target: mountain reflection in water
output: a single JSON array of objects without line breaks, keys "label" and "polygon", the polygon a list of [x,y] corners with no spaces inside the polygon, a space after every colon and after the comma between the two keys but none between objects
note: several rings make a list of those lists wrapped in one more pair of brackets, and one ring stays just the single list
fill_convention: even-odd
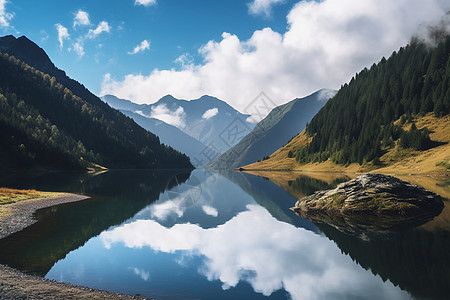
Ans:
[{"label": "mountain reflection in water", "polygon": [[[92,195],[94,199],[41,211],[37,215],[40,222],[0,242],[0,261],[33,273],[40,273],[51,279],[103,289],[163,299],[326,299],[332,298],[393,299],[407,299],[413,296],[440,297],[446,288],[449,276],[448,231],[415,229],[407,232],[399,240],[379,241],[364,241],[342,233],[324,224],[315,224],[294,214],[290,209],[299,197],[323,188],[331,188],[350,178],[339,175],[328,175],[282,174],[275,177],[263,177],[234,172],[218,174],[196,169],[192,174],[173,174],[154,171],[135,173],[110,172],[81,180],[59,182],[59,190],[80,191]],[[50,188],[55,190],[55,181],[29,180],[37,189]],[[423,268],[415,257],[427,261]],[[435,238],[439,238],[439,242],[430,243]]]}]

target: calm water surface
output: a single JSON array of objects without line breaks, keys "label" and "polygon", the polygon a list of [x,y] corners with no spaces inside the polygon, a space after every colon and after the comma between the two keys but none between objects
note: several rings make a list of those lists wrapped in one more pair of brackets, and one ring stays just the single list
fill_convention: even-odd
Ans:
[{"label": "calm water surface", "polygon": [[[75,192],[90,195],[91,200],[59,206],[37,212],[38,223],[18,233],[0,241],[0,262],[30,273],[39,274],[50,279],[96,288],[163,299],[381,299],[446,298],[450,284],[450,219],[447,206],[440,217],[420,227],[369,240],[341,232],[330,225],[313,223],[297,216],[289,209],[294,205],[297,197],[310,194],[319,189],[327,189],[349,179],[343,176],[319,179],[300,174],[285,178],[272,179],[234,172],[219,174],[196,170],[190,174],[165,172],[137,171],[108,172],[94,176],[71,173],[48,174],[37,178],[3,178],[0,184],[15,187],[31,187],[46,190]],[[445,194],[449,185],[440,183]]]}]

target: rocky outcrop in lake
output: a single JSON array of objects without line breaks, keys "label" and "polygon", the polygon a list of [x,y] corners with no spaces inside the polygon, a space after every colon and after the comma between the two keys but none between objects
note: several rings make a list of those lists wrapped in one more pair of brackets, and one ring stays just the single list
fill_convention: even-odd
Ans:
[{"label": "rocky outcrop in lake", "polygon": [[410,184],[394,177],[380,174],[364,174],[350,181],[338,185],[335,189],[315,192],[311,195],[298,200],[293,210],[300,216],[309,219],[314,222],[319,222],[331,225],[339,230],[365,239],[383,234],[392,229],[419,225],[430,220],[441,212],[444,206],[441,196],[415,185]]}]

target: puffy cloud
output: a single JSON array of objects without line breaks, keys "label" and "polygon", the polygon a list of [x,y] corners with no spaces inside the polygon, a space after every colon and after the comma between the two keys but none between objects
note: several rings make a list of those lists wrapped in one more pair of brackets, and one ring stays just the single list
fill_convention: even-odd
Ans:
[{"label": "puffy cloud", "polygon": [[218,113],[218,108],[211,108],[213,109],[208,109],[202,116],[203,119],[209,119],[217,115]]},{"label": "puffy cloud", "polygon": [[9,21],[13,18],[13,14],[6,11],[6,7],[7,1],[5,0],[0,0],[0,28],[3,27],[8,28],[10,25]]},{"label": "puffy cloud", "polygon": [[244,112],[253,99],[263,90],[277,106],[297,97],[302,97],[322,88],[338,89],[343,83],[348,82],[354,74],[378,61],[409,42],[410,38],[428,25],[438,21],[450,8],[450,2],[446,0],[416,0],[402,1],[380,0],[326,0],[321,2],[309,1],[300,1],[290,11],[287,17],[288,29],[283,33],[278,33],[269,28],[255,31],[248,40],[242,40],[236,35],[224,33],[220,41],[210,41],[200,48],[199,52],[203,59],[202,63],[182,65],[180,69],[160,70],[150,70],[148,74],[130,74],[121,79],[113,79],[110,75],[106,75],[102,85],[101,94],[111,94],[140,103],[148,101],[155,102],[166,94],[185,99],[195,99],[205,94],[213,95],[228,102],[232,106]]},{"label": "puffy cloud", "polygon": [[67,28],[58,23],[59,24],[55,24],[58,34],[58,39],[60,44],[60,48],[62,48],[64,43],[64,40],[69,39],[70,39],[70,34],[69,36],[68,30]]},{"label": "puffy cloud", "polygon": [[207,205],[203,205],[202,208],[202,209],[204,212],[206,214],[213,217],[217,217],[218,215],[218,210],[215,208],[211,206]]},{"label": "puffy cloud", "polygon": [[120,243],[130,248],[150,247],[149,251],[156,251],[168,253],[178,253],[182,250],[185,254],[205,257],[203,265],[198,268],[199,272],[209,280],[220,280],[224,289],[234,287],[241,281],[247,281],[255,291],[267,296],[283,287],[293,299],[318,299],[341,298],[350,295],[379,295],[379,298],[394,299],[410,299],[409,295],[391,283],[365,270],[351,259],[348,255],[343,255],[338,247],[322,236],[277,220],[265,209],[256,205],[248,205],[246,210],[224,224],[214,228],[205,229],[195,224],[177,224],[169,229],[152,220],[138,220],[101,233],[100,239],[108,250],[116,243]]},{"label": "puffy cloud", "polygon": [[180,204],[185,200],[185,196],[184,195],[180,195],[180,196],[161,203],[159,203],[152,205],[150,209],[150,213],[152,217],[157,219],[163,221],[167,220],[169,216],[171,216],[175,215],[179,218],[183,216],[185,211],[184,207]]},{"label": "puffy cloud", "polygon": [[99,23],[99,25],[94,29],[90,29],[87,35],[88,38],[93,39],[97,37],[99,35],[104,32],[110,32],[110,28],[111,29],[108,23],[109,22],[103,21]]},{"label": "puffy cloud", "polygon": [[162,104],[152,107],[152,108],[150,116],[152,118],[158,119],[167,123],[174,126],[182,129],[182,128],[186,127],[185,121],[186,115],[184,111],[183,107],[179,106],[176,110],[172,110],[168,108],[166,104]]},{"label": "puffy cloud", "polygon": [[87,12],[80,10],[75,14],[73,25],[74,29],[77,26],[87,26],[91,24],[89,19],[89,15]]},{"label": "puffy cloud", "polygon": [[135,3],[135,5],[139,5],[150,6],[155,5],[157,2],[157,0],[136,0]]},{"label": "puffy cloud", "polygon": [[284,0],[254,0],[248,5],[249,9],[249,13],[253,15],[258,15],[263,16],[267,18],[271,16],[271,12],[272,8],[275,4],[278,4],[284,2]]},{"label": "puffy cloud", "polygon": [[132,55],[134,54],[145,51],[150,49],[150,42],[146,40],[143,40],[142,42],[133,49],[133,51],[127,53]]},{"label": "puffy cloud", "polygon": [[192,65],[194,63],[194,59],[189,53],[185,53],[181,55],[174,61],[177,63],[181,64],[181,66],[185,68],[186,67]]}]

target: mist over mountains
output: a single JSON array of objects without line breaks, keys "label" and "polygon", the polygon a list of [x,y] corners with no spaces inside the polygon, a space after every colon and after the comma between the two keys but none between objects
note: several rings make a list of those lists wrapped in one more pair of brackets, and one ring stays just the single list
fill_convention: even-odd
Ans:
[{"label": "mist over mountains", "polygon": [[137,104],[125,99],[120,99],[112,95],[106,95],[101,98],[112,107],[120,110],[146,129],[160,136],[161,141],[187,154],[195,165],[203,166],[210,162],[219,155],[235,145],[254,128],[255,124],[248,121],[250,115],[242,114],[223,101],[211,96],[204,96],[198,99],[189,101],[177,99],[170,95],[165,96],[153,104]]}]

